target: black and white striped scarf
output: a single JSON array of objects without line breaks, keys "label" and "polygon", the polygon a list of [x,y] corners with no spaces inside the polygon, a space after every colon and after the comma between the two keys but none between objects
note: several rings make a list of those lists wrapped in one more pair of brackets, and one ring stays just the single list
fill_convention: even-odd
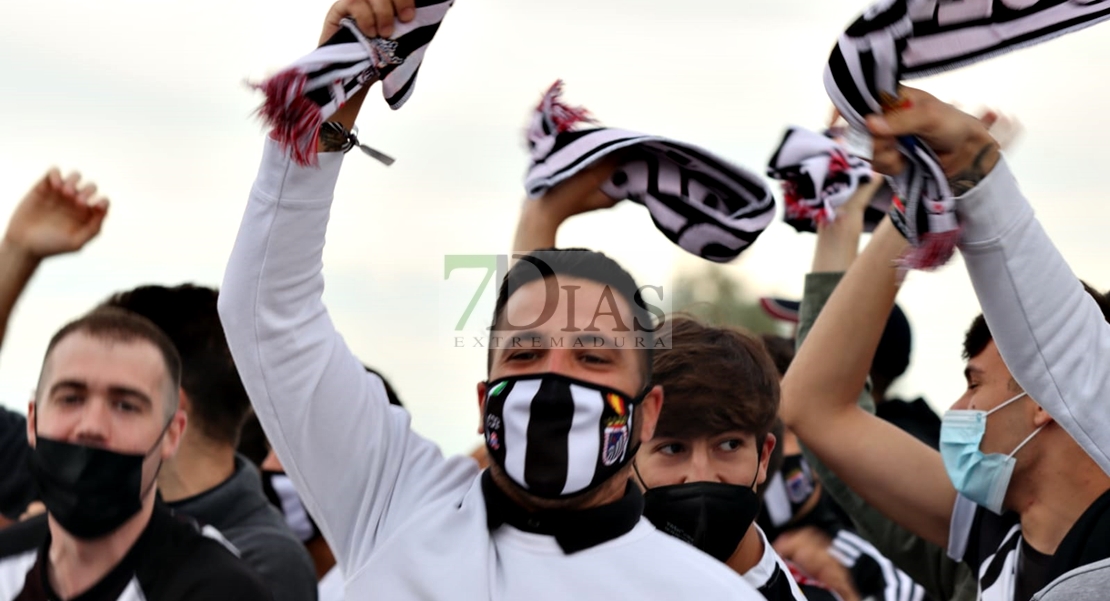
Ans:
[{"label": "black and white striped scarf", "polygon": [[[784,196],[785,222],[800,232],[815,232],[818,225],[836,220],[836,210],[852,198],[859,186],[870,182],[873,177],[869,161],[851,153],[847,148],[830,137],[799,127],[790,127],[769,161],[767,175],[781,182]],[[889,188],[884,186],[872,199],[865,211],[865,230],[871,232],[890,208],[891,196]]]},{"label": "black and white striped scarf", "polygon": [[[1110,17],[1110,0],[881,0],[873,5],[841,35],[824,72],[825,87],[834,104],[853,128],[865,130],[865,117],[891,107],[897,102],[899,81],[951,70],[1090,26]],[[933,268],[946,262],[952,255],[959,233],[953,196],[935,154],[917,138],[909,137],[902,139],[900,149],[907,158],[908,167],[891,181],[903,204],[895,203],[891,212],[892,220],[914,247],[904,261],[907,268]]]},{"label": "black and white striped scarf", "polygon": [[365,86],[381,80],[384,98],[392,109],[399,109],[411,96],[423,57],[441,22],[455,0],[415,0],[416,15],[409,23],[395,22],[394,33],[391,38],[368,38],[360,32],[352,19],[344,19],[341,29],[317,49],[257,86],[267,97],[259,112],[273,129],[273,136],[284,147],[292,150],[294,160],[301,165],[315,164],[318,131],[321,124],[343,106],[348,99]]},{"label": "black and white striped scarf", "polygon": [[560,102],[561,82],[556,82],[547,92],[537,109],[527,135],[531,154],[531,163],[524,181],[528,195],[535,199],[550,188],[615,152],[621,152],[621,164],[601,189],[613,199],[629,199],[647,207],[657,227],[674,243],[691,253],[716,262],[730,262],[752,243],[774,218],[774,196],[762,178],[698,147],[661,137],[612,128],[575,129],[578,124],[594,122],[584,109],[570,107]]}]

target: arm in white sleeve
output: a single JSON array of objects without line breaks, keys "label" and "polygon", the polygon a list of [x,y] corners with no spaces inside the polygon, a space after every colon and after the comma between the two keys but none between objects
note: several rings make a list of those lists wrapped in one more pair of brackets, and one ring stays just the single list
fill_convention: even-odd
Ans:
[{"label": "arm in white sleeve", "polygon": [[1003,158],[981,183],[957,201],[963,229],[960,247],[993,339],[1015,380],[1037,402],[1083,447],[1105,472],[1110,472],[1110,325],[1045,232]]},{"label": "arm in white sleeve", "polygon": [[436,446],[412,433],[407,412],[389,403],[380,377],[367,373],[336,330],[323,303],[322,253],[333,194],[344,155],[321,152],[318,167],[299,167],[272,140],[268,140],[219,296],[219,310],[231,351],[255,411],[275,451],[334,552],[344,573],[353,575],[383,538],[423,503],[463,486],[478,473],[471,460],[445,462]]}]

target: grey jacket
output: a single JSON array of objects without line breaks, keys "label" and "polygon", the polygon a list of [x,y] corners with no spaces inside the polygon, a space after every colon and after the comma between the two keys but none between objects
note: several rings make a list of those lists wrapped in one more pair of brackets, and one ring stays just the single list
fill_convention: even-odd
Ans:
[{"label": "grey jacket", "polygon": [[256,468],[243,457],[237,455],[235,473],[227,480],[213,489],[190,498],[167,504],[173,510],[194,518],[219,530],[227,540],[239,550],[241,558],[256,571],[271,588],[275,601],[315,601],[317,597],[317,586],[315,569],[311,558],[303,545],[288,528],[281,513],[269,502],[263,491],[261,478]]}]

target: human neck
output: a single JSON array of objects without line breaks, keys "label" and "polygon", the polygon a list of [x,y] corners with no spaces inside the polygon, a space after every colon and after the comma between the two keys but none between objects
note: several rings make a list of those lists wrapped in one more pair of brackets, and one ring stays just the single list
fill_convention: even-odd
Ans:
[{"label": "human neck", "polygon": [[109,535],[95,540],[84,540],[75,537],[68,532],[52,517],[48,517],[51,540],[48,556],[47,572],[51,588],[61,599],[71,599],[89,590],[117,566],[132,548],[149,523],[153,510],[155,496],[153,492],[148,495],[138,513]]},{"label": "human neck", "polygon": [[758,565],[765,551],[763,541],[754,522],[749,527],[737,548],[725,563],[738,574],[742,576]]},{"label": "human neck", "polygon": [[1024,488],[1018,486],[1015,490],[1016,504],[1021,517],[1022,536],[1028,544],[1041,553],[1049,555],[1054,554],[1064,538],[1078,520],[1097,498],[1110,489],[1110,478],[1072,441],[1073,452],[1066,452],[1054,455],[1045,454],[1041,461],[1023,481],[1030,483]]},{"label": "human neck", "polygon": [[184,500],[208,491],[228,480],[235,472],[235,449],[231,445],[216,443],[202,437],[198,432],[191,436],[187,430],[182,438],[180,447],[175,457],[165,462],[159,474],[158,483],[163,499],[168,503]]},{"label": "human neck", "polygon": [[566,500],[554,500],[538,498],[523,492],[508,477],[500,467],[492,466],[491,473],[494,483],[507,497],[517,505],[531,512],[554,511],[572,511],[583,510],[610,504],[618,501],[624,497],[629,481],[629,475],[626,470],[606,481],[596,490],[580,497]]}]

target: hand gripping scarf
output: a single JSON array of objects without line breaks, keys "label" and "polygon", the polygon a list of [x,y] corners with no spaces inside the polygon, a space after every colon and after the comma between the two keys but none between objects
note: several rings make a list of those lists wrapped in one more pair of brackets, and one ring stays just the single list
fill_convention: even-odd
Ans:
[{"label": "hand gripping scarf", "polygon": [[527,134],[532,160],[524,180],[528,196],[536,199],[550,188],[615,152],[621,152],[621,164],[601,189],[612,198],[633,200],[647,208],[656,226],[674,243],[689,252],[711,261],[724,263],[733,260],[758,237],[774,218],[774,198],[767,184],[757,175],[732,164],[698,147],[661,137],[612,128],[575,129],[578,123],[594,123],[586,110],[567,106],[560,102],[561,84],[559,80],[548,90],[537,109]]},{"label": "hand gripping scarf", "polygon": [[[790,127],[768,163],[767,175],[781,182],[784,194],[785,222],[800,232],[816,232],[817,226],[836,220],[836,210],[850,199],[861,185],[871,182],[873,175],[868,161],[851,153],[847,148],[829,137],[798,127]],[[872,231],[891,207],[891,192],[885,185],[874,196],[864,212],[865,231]]]},{"label": "hand gripping scarf", "polygon": [[427,48],[454,0],[415,0],[416,14],[413,20],[407,23],[396,21],[393,36],[389,39],[378,37],[370,39],[361,33],[352,19],[345,19],[340,29],[320,47],[256,87],[265,93],[266,101],[259,111],[263,118],[273,129],[273,136],[285,149],[291,149],[294,160],[301,165],[315,164],[319,126],[344,105],[348,98],[364,87],[381,80],[384,98],[392,109],[399,109],[412,94],[417,74]]},{"label": "hand gripping scarf", "polygon": [[[854,129],[865,130],[865,117],[896,105],[900,81],[951,70],[1090,26],[1110,17],[1110,0],[879,0],[841,35],[824,72],[825,87],[835,106]],[[907,169],[891,180],[901,203],[895,202],[891,212],[892,220],[913,247],[904,259],[905,267],[928,269],[944,264],[952,256],[959,234],[952,194],[935,154],[918,138],[906,137],[900,141],[900,149],[907,159]]]}]

